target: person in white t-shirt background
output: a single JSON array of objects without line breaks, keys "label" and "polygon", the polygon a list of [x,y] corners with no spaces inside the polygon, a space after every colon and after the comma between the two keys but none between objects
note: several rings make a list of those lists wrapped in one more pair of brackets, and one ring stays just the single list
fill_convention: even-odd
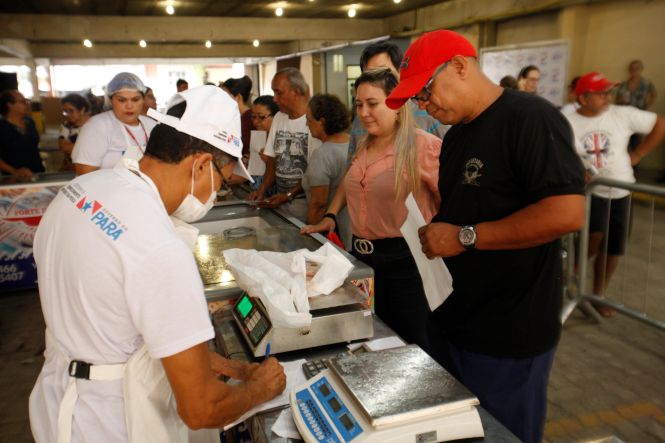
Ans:
[{"label": "person in white t-shirt background", "polygon": [[[292,216],[304,222],[307,214],[307,204],[301,183],[302,178],[306,170],[309,159],[314,151],[321,145],[321,141],[312,136],[306,121],[306,114],[309,97],[309,88],[301,72],[294,68],[286,68],[276,73],[272,81],[275,102],[281,110],[274,116],[264,151],[268,159],[263,180],[258,190],[249,194],[248,199],[257,202],[260,207],[280,208]],[[263,202],[266,191],[274,182],[276,186],[276,194]]]},{"label": "person in white t-shirt background", "polygon": [[[576,111],[563,114],[568,118],[574,133],[576,149],[583,162],[591,169],[597,170],[599,176],[631,183],[635,182],[633,167],[665,138],[665,119],[652,112],[644,111],[631,106],[617,106],[609,104],[609,90],[616,85],[598,72],[589,72],[577,80],[575,91],[580,106]],[[599,186],[594,189],[589,219],[590,226],[589,257],[595,257],[593,293],[599,296],[604,296],[606,288],[617,265],[620,257],[624,253],[629,223],[630,191]],[[630,136],[637,134],[647,134],[640,145],[631,151],[627,150]],[[596,306],[599,313],[608,318],[616,312],[608,307]],[[609,220],[609,229],[605,229]]]},{"label": "person in white t-shirt background", "polygon": [[106,93],[110,98],[112,109],[92,117],[81,130],[72,153],[72,159],[78,176],[98,169],[111,168],[123,157],[140,160],[145,150],[152,130],[156,124],[155,120],[142,115],[146,88],[139,77],[131,73],[124,72],[116,75],[107,85]]},{"label": "person in white t-shirt background", "polygon": [[[161,123],[156,127],[141,162],[126,158],[111,169],[102,169],[77,178],[62,188],[42,218],[34,242],[41,306],[47,328],[45,362],[30,397],[30,423],[36,443],[96,442],[115,443],[156,441],[188,442],[188,428],[221,428],[258,404],[269,400],[285,389],[284,370],[273,357],[256,364],[228,360],[209,350],[207,342],[215,336],[207,309],[203,286],[192,252],[171,223],[170,214],[189,224],[203,217],[213,205],[215,194],[241,155],[240,116],[236,103],[216,86],[203,86],[180,93],[181,102],[173,105],[166,116],[150,109],[149,114]],[[217,379],[224,374],[243,382],[232,386]],[[218,429],[204,435],[219,439]]]}]

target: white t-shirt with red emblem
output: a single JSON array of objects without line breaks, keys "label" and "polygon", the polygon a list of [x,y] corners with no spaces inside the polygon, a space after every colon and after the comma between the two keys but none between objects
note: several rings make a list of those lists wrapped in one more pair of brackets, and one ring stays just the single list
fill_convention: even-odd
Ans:
[{"label": "white t-shirt with red emblem", "polygon": [[[630,137],[634,134],[648,134],[654,128],[657,118],[656,113],[640,110],[631,106],[620,106],[610,105],[606,111],[595,117],[587,117],[575,112],[565,114],[573,129],[577,153],[583,161],[596,167],[600,176],[627,182],[634,183],[635,178],[628,150],[628,144]],[[594,189],[594,195],[610,199],[622,198],[628,195],[629,191],[621,189],[599,186]]]}]

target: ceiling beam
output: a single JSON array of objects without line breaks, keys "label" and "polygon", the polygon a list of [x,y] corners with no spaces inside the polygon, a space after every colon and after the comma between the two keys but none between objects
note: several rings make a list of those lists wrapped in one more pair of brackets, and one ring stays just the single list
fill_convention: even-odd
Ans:
[{"label": "ceiling beam", "polygon": [[207,48],[202,44],[150,44],[145,48],[141,48],[136,44],[96,44],[91,48],[87,48],[79,43],[32,43],[31,48],[35,57],[61,58],[104,58],[108,59],[121,58],[219,58],[274,57],[288,53],[291,47],[287,44],[261,44],[257,49],[250,44],[214,44],[211,48]]},{"label": "ceiling beam", "polygon": [[49,42],[77,42],[86,37],[94,42],[135,42],[141,39],[151,42],[189,42],[210,40],[237,42],[258,39],[263,42],[295,40],[364,40],[383,35],[383,19],[319,19],[271,18],[161,17],[147,17],[128,16],[124,17],[102,16],[7,14],[0,14],[0,38],[20,38],[32,41]]}]

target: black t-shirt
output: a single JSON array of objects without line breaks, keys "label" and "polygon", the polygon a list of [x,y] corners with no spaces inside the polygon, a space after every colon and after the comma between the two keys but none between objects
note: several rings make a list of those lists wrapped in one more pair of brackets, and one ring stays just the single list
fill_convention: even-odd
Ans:
[{"label": "black t-shirt", "polygon": [[[453,126],[445,136],[441,153],[439,187],[442,199],[440,210],[431,222],[445,222],[463,226],[501,219],[529,205],[549,196],[584,193],[584,174],[582,165],[574,150],[572,131],[567,121],[555,107],[541,98],[506,89],[495,102],[471,122]],[[559,240],[539,246],[525,249],[488,251],[472,250],[444,260],[453,277],[454,292],[433,314],[433,323],[449,341],[467,350],[502,357],[518,357],[535,356],[551,348],[557,343],[560,333],[561,290],[562,286],[560,244]]]},{"label": "black t-shirt", "polygon": [[27,118],[25,120],[25,133],[23,133],[15,126],[3,118],[0,118],[0,158],[10,165],[15,168],[27,168],[34,172],[44,172],[44,168],[38,151],[39,137],[33,121]]}]

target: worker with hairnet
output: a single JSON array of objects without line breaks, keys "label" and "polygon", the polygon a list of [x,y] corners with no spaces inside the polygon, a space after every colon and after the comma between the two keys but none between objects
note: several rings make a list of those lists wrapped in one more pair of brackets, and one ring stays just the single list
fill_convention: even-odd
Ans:
[{"label": "worker with hairnet", "polygon": [[122,157],[140,160],[146,148],[151,131],[156,124],[156,121],[141,114],[146,88],[140,78],[133,73],[123,72],[116,75],[107,85],[106,93],[112,103],[112,109],[92,117],[82,128],[72,152],[72,159],[78,176],[98,169],[112,168]]}]

